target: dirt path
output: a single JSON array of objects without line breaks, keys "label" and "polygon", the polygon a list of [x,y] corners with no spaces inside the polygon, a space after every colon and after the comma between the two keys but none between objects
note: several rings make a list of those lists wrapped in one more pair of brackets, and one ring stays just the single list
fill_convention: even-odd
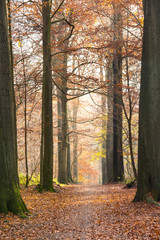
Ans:
[{"label": "dirt path", "polygon": [[[131,203],[135,193],[135,190],[129,190],[123,189],[122,185],[97,186],[68,186],[60,193],[48,193],[40,194],[30,189],[22,191],[22,194],[28,207],[33,215],[27,219],[22,220],[17,217],[10,214],[6,217],[0,216],[0,239],[7,239],[12,240],[25,239],[42,240],[46,239],[50,240],[55,239],[78,240],[97,239],[125,239],[160,239],[160,209],[156,206],[143,203]],[[33,214],[39,214],[37,216]]]}]

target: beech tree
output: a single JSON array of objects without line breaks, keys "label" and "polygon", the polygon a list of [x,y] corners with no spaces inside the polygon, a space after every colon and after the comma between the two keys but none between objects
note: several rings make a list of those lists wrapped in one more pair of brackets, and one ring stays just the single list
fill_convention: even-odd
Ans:
[{"label": "beech tree", "polygon": [[148,193],[151,193],[153,198],[157,201],[160,200],[160,149],[159,145],[160,137],[160,113],[159,109],[160,103],[160,61],[160,30],[159,26],[160,14],[159,16],[160,8],[160,0],[143,0],[144,14],[144,25],[143,42],[142,61],[141,84],[140,95],[139,118],[139,135],[138,158],[138,181],[137,192],[135,197],[135,201],[141,201],[145,198]]},{"label": "beech tree", "polygon": [[113,181],[121,180],[123,179],[124,171],[123,163],[122,144],[122,17],[120,12],[120,8],[119,4],[114,3],[114,34],[115,48],[113,56],[113,109]]},{"label": "beech tree", "polygon": [[79,103],[79,98],[78,98],[73,101],[73,105],[72,109],[73,111],[72,122],[73,138],[73,160],[72,164],[73,174],[73,178],[74,182],[78,183],[78,156],[77,151],[78,143],[77,126],[77,122]]},{"label": "beech tree", "polygon": [[15,132],[16,134],[15,125],[15,120],[13,110],[14,109],[13,104],[14,104],[13,99],[12,77],[11,70],[9,43],[8,30],[7,12],[6,7],[6,0],[1,0],[0,3],[1,14],[0,15],[0,212],[5,214],[10,211],[16,214],[23,214],[28,211],[22,199],[18,188],[17,169],[17,156],[15,140],[16,142]]},{"label": "beech tree", "polygon": [[51,6],[51,2],[48,0],[42,0],[42,4],[43,26],[43,83],[42,104],[42,126],[41,159],[41,172],[40,179],[41,177],[40,186],[41,190],[48,190],[53,191],[53,132],[52,111],[52,84],[51,63],[51,42],[50,38],[51,30],[51,20],[50,16]]},{"label": "beech tree", "polygon": [[111,66],[112,60],[109,60],[109,62],[107,68],[107,73],[106,73],[108,81],[108,85],[107,100],[108,111],[107,122],[107,131],[106,148],[106,177],[105,182],[108,183],[111,181],[112,181],[113,171],[113,70]]}]

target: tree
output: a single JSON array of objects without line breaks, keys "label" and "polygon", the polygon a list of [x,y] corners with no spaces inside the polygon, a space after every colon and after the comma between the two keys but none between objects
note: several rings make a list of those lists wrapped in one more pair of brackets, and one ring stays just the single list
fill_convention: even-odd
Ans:
[{"label": "tree", "polygon": [[6,7],[6,1],[2,0],[0,3],[1,14],[0,15],[0,212],[5,213],[5,214],[10,211],[16,214],[23,214],[28,211],[22,199],[18,188],[17,171],[17,153],[15,147],[15,143],[16,139],[15,134],[16,133],[15,126],[15,120],[13,112],[14,107],[13,106],[14,102],[13,101],[12,77],[11,70],[9,43],[8,30],[7,14]]},{"label": "tree", "polygon": [[114,83],[113,90],[113,181],[121,180],[123,179],[124,171],[123,163],[122,144],[122,17],[120,11],[120,5],[115,3],[113,7],[114,7],[114,34],[115,48],[113,56],[113,85]]},{"label": "tree", "polygon": [[68,182],[73,183],[73,181],[71,171],[71,155],[70,142],[70,138],[68,133],[68,139],[67,154],[67,178]]},{"label": "tree", "polygon": [[58,89],[59,95],[60,100],[59,98],[58,111],[60,115],[61,113],[61,120],[59,120],[59,127],[61,132],[59,134],[60,139],[59,140],[59,151],[61,150],[58,155],[59,157],[59,162],[58,181],[61,183],[66,183],[69,181],[67,180],[72,181],[70,165],[70,159],[69,148],[70,150],[68,139],[69,141],[68,130],[68,126],[67,105],[67,100],[68,102],[67,95],[68,88],[67,83],[68,81],[67,72],[68,54],[67,54],[69,43],[69,39],[71,36],[72,31],[70,32],[68,36],[68,26],[72,27],[73,30],[73,25],[70,23],[71,19],[71,14],[69,14],[69,21],[67,21],[64,17],[62,20],[60,24],[61,31],[58,36],[60,44],[60,49],[62,53],[59,58],[61,65],[61,69],[59,69],[59,74],[61,77],[61,81],[60,92]]},{"label": "tree", "polygon": [[14,68],[13,59],[13,55],[12,38],[12,29],[11,12],[11,4],[10,0],[8,0],[7,4],[8,8],[8,23],[9,27],[8,25],[9,31],[9,42],[10,58],[10,62],[11,70],[10,68],[11,76],[11,86],[12,100],[13,104],[12,105],[12,112],[14,120],[14,124],[15,124],[14,128],[15,134],[14,132],[15,142],[14,140],[15,144],[16,158],[17,176],[17,181],[19,181],[18,174],[18,161],[17,144],[17,128],[16,121],[17,123],[16,118],[16,104],[15,100],[14,83],[14,79],[13,66]]},{"label": "tree", "polygon": [[[61,105],[62,109],[61,114],[62,119],[61,138],[62,142],[61,143],[61,157],[59,165],[59,177],[58,175],[59,182],[63,183],[67,183],[68,182],[67,175],[67,148],[68,144],[67,142],[68,140],[67,131],[68,133],[67,128],[68,123],[67,116],[67,54],[63,54],[62,59],[63,63],[62,64],[62,73],[61,98]],[[66,47],[66,42],[65,45]]]},{"label": "tree", "polygon": [[79,98],[78,98],[74,100],[73,101],[73,105],[72,109],[73,111],[72,122],[73,138],[73,159],[72,166],[73,172],[72,170],[73,174],[73,179],[75,183],[78,183],[78,156],[77,152],[78,142],[77,125],[77,119],[79,104]]},{"label": "tree", "polygon": [[[106,110],[106,97],[104,93],[105,92],[102,92],[101,97],[101,103],[102,119],[102,130],[101,128],[102,134],[102,144],[101,142],[102,154],[101,162],[102,170],[102,184],[105,184],[106,182],[106,157],[104,157],[105,154],[103,153],[106,153],[106,114],[105,116]],[[100,71],[100,82],[102,86],[106,83],[103,81],[107,79],[104,79],[103,68],[103,54],[101,53],[100,57],[99,55]]]},{"label": "tree", "polygon": [[123,101],[123,106],[124,114],[126,118],[128,127],[128,138],[130,153],[131,160],[133,172],[134,174],[134,178],[137,179],[137,171],[134,158],[133,146],[132,129],[132,122],[133,110],[134,106],[133,108],[133,102],[131,96],[130,82],[129,73],[129,69],[128,58],[127,56],[125,57],[126,63],[126,71],[127,85],[128,97],[127,101],[128,100],[129,109],[129,113],[127,115],[127,110]]},{"label": "tree", "polygon": [[106,149],[106,177],[105,182],[108,183],[111,181],[112,181],[113,173],[113,68],[111,67],[112,59],[109,59],[109,63],[108,63],[106,76],[108,80],[108,84],[107,101],[108,108],[107,125],[107,132]]},{"label": "tree", "polygon": [[160,77],[160,31],[159,24],[160,18],[159,14],[160,8],[160,1],[156,0],[152,1],[145,0],[143,1],[144,13],[144,27],[143,40],[142,61],[141,84],[140,95],[139,118],[139,134],[138,157],[138,181],[137,192],[135,197],[135,201],[141,201],[145,198],[148,193],[151,193],[153,198],[157,201],[160,200],[160,149],[159,145],[160,137],[160,113],[159,109],[160,103]]},{"label": "tree", "polygon": [[42,143],[41,150],[41,172],[40,176],[41,180],[40,186],[40,190],[48,190],[53,191],[53,133],[52,112],[52,84],[51,63],[51,42],[50,38],[51,30],[51,20],[50,16],[51,6],[51,2],[48,0],[42,0],[42,4],[43,26],[43,77],[42,110],[42,140],[41,145]]}]

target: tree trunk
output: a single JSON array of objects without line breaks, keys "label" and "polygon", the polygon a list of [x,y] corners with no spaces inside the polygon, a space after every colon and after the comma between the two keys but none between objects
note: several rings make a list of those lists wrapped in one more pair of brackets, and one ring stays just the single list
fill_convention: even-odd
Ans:
[{"label": "tree trunk", "polygon": [[24,85],[24,100],[25,104],[24,109],[24,132],[25,130],[24,137],[24,143],[25,147],[24,145],[25,151],[25,159],[26,175],[26,180],[25,187],[28,187],[29,181],[28,164],[28,150],[27,133],[27,81],[26,76],[25,63],[24,59],[22,45],[21,47],[21,51],[22,61],[23,69]]},{"label": "tree trunk", "polygon": [[124,170],[123,164],[122,143],[122,27],[121,29],[122,23],[122,19],[120,11],[120,7],[116,4],[115,3],[114,10],[114,33],[115,49],[113,59],[113,76],[114,80],[113,99],[113,181],[116,181],[123,180]]},{"label": "tree trunk", "polygon": [[128,60],[127,53],[127,49],[126,51],[126,67],[127,83],[128,96],[129,108],[129,112],[127,115],[127,111],[124,103],[123,101],[123,106],[124,114],[126,118],[128,126],[128,137],[130,152],[131,162],[134,175],[134,178],[137,179],[137,172],[134,159],[133,145],[132,136],[132,115],[133,109],[131,97],[130,85],[129,72]]},{"label": "tree trunk", "polygon": [[53,133],[52,112],[52,84],[51,63],[51,46],[50,35],[51,29],[50,8],[51,8],[49,0],[42,0],[42,4],[43,26],[43,77],[42,110],[42,138],[41,155],[42,159],[41,164],[41,183],[40,190],[53,191]]},{"label": "tree trunk", "polygon": [[[106,114],[105,116],[106,110],[106,97],[102,91],[101,98],[101,103],[102,119],[102,126],[101,130],[102,132],[102,154],[103,156],[105,152],[106,152]],[[104,155],[101,159],[101,165],[102,167],[101,166],[102,172],[102,184],[105,184],[106,182],[106,156],[105,158]],[[102,87],[104,84],[103,67],[103,59],[102,54],[99,58],[100,66],[100,80]]]},{"label": "tree trunk", "polygon": [[108,82],[108,90],[107,99],[108,109],[107,126],[107,130],[106,153],[106,178],[105,182],[108,183],[113,180],[113,73],[110,61],[108,65],[109,65],[107,69],[106,77],[109,81]]},{"label": "tree trunk", "polygon": [[73,107],[73,120],[72,118],[73,122],[72,124],[73,136],[73,161],[72,165],[73,171],[73,179],[75,183],[78,183],[78,158],[77,151],[78,143],[77,126],[77,118],[79,103],[79,98],[78,98],[74,100]]},{"label": "tree trunk", "polygon": [[71,171],[71,163],[70,148],[70,141],[69,136],[68,134],[68,139],[67,154],[67,178],[68,182],[73,183],[73,181]]},{"label": "tree trunk", "polygon": [[[68,140],[68,127],[67,108],[67,65],[68,57],[67,53],[63,53],[62,55],[61,62],[62,69],[61,70],[61,95],[60,93],[61,99],[61,105],[62,109],[61,116],[62,121],[61,136],[61,157],[59,161],[59,174],[58,179],[60,183],[64,183],[65,185],[68,181],[67,172],[67,158]],[[61,51],[67,51],[69,42],[67,39],[61,46]],[[60,26],[61,26],[62,29],[64,29],[64,36],[66,33],[66,23],[64,23],[62,22]]]},{"label": "tree trunk", "polygon": [[137,192],[135,197],[135,201],[141,201],[146,198],[146,194],[151,193],[153,197],[156,201],[160,200],[160,136],[160,113],[159,109],[160,107],[160,24],[159,26],[160,18],[160,1],[158,0],[152,1],[144,0],[144,25],[143,44],[142,61],[141,84],[140,94],[139,119],[139,134],[138,157],[138,181]]},{"label": "tree trunk", "polygon": [[10,60],[11,70],[10,68],[11,76],[11,85],[12,101],[12,112],[15,126],[14,129],[15,133],[14,134],[15,140],[15,144],[16,160],[15,158],[16,162],[17,174],[17,180],[19,184],[18,169],[18,160],[17,143],[17,130],[16,123],[17,125],[16,108],[15,94],[14,89],[14,74],[13,67],[14,69],[13,59],[13,55],[12,38],[12,29],[11,12],[11,4],[10,0],[8,0],[8,17],[9,33],[9,42],[10,56]]},{"label": "tree trunk", "polygon": [[61,161],[61,157],[62,141],[62,110],[61,95],[61,91],[57,86],[57,95],[58,99],[57,103],[58,115],[58,181],[59,179],[60,173],[61,167],[60,169]]},{"label": "tree trunk", "polygon": [[1,14],[0,15],[0,212],[5,214],[10,211],[16,214],[22,214],[28,211],[22,199],[18,188],[17,171],[17,154],[15,140],[16,142],[15,132],[16,134],[15,125],[15,120],[13,112],[13,102],[12,104],[13,96],[13,85],[11,73],[10,68],[10,52],[9,48],[8,27],[7,19],[6,2],[5,0],[1,0],[0,3]]},{"label": "tree trunk", "polygon": [[59,175],[58,179],[60,183],[66,183],[68,182],[67,177],[67,145],[68,147],[67,138],[67,129],[68,131],[67,125],[68,127],[67,118],[67,55],[65,54],[63,54],[64,59],[63,60],[63,71],[62,82],[61,89],[62,87],[61,95],[62,117],[62,125],[61,134],[62,138],[61,147],[61,157],[59,165]]}]

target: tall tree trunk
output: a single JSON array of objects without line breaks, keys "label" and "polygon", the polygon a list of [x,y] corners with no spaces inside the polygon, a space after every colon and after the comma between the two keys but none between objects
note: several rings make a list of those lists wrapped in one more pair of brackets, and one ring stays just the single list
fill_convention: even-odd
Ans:
[{"label": "tall tree trunk", "polygon": [[[102,119],[102,130],[101,128],[102,134],[102,154],[105,155],[104,153],[106,152],[106,118],[105,120],[106,116],[105,114],[106,112],[106,97],[103,93],[102,91],[101,98],[101,103]],[[101,159],[101,164],[102,168],[101,166],[102,172],[102,184],[105,184],[106,182],[106,157],[103,156]],[[102,87],[104,84],[103,67],[103,58],[101,55],[99,59],[100,67],[100,80]]]},{"label": "tall tree trunk", "polygon": [[[68,146],[68,126],[67,107],[67,90],[68,92],[67,83],[68,78],[67,73],[67,68],[68,56],[67,52],[69,43],[69,39],[67,35],[68,23],[62,21],[60,25],[61,28],[65,30],[64,31],[63,33],[66,38],[62,43],[60,49],[61,47],[62,55],[62,63],[61,86],[61,99],[62,115],[62,119],[61,138],[61,157],[59,160],[59,174],[58,179],[60,183],[66,183],[68,182],[68,178],[67,171],[70,169],[67,169],[67,164],[68,166],[71,164],[66,162],[70,160],[70,158],[67,158]],[[69,22],[70,22],[72,17],[72,13],[69,17]],[[59,36],[61,42],[63,37]]]},{"label": "tall tree trunk", "polygon": [[73,181],[71,171],[71,163],[70,148],[70,139],[68,134],[68,139],[67,154],[67,178],[68,182],[72,183]]},{"label": "tall tree trunk", "polygon": [[106,76],[106,77],[108,81],[108,86],[107,101],[108,109],[107,126],[107,132],[106,149],[106,178],[105,182],[108,183],[112,181],[113,179],[113,70],[111,66],[111,61],[110,59],[107,67]]},{"label": "tall tree trunk", "polygon": [[[128,96],[129,108],[129,113],[128,115],[125,107],[125,105],[123,102],[123,108],[125,116],[127,121],[128,127],[128,131],[129,145],[131,161],[133,171],[134,175],[134,178],[137,179],[137,172],[134,159],[133,147],[132,134],[132,113],[133,109],[131,97],[130,85],[129,74],[128,58],[126,55],[126,67],[127,83]],[[126,54],[127,56],[127,51]]]},{"label": "tall tree trunk", "polygon": [[146,194],[151,193],[153,197],[156,201],[160,200],[160,136],[160,110],[159,112],[160,104],[160,24],[159,26],[160,18],[160,1],[158,0],[152,1],[144,0],[144,27],[143,42],[142,61],[141,84],[140,94],[139,119],[139,133],[138,156],[138,183],[136,196],[134,201],[142,201],[146,196]]},{"label": "tall tree trunk", "polygon": [[61,146],[61,158],[59,164],[59,175],[58,179],[60,183],[66,183],[68,182],[67,175],[67,145],[68,147],[67,138],[68,140],[67,134],[68,130],[67,125],[68,127],[67,118],[67,54],[63,54],[63,70],[62,81],[61,90],[62,88],[61,94],[62,117],[62,121],[61,138],[62,139]]},{"label": "tall tree trunk", "polygon": [[57,95],[58,99],[57,103],[58,115],[58,181],[59,179],[60,173],[61,167],[60,169],[61,163],[61,157],[62,141],[62,110],[61,95],[61,91],[58,87],[57,90]]},{"label": "tall tree trunk", "polygon": [[6,6],[6,1],[2,0],[0,3],[1,14],[0,15],[0,212],[5,214],[10,211],[16,214],[22,214],[28,211],[22,199],[18,188],[17,173],[17,156],[15,140],[16,140],[15,133],[16,133],[15,128],[15,120],[13,112],[13,107],[12,103],[13,97],[13,86],[12,77],[10,69],[10,55],[8,33],[8,26]]},{"label": "tall tree trunk", "polygon": [[73,120],[72,126],[73,134],[73,160],[72,164],[73,174],[73,179],[75,183],[78,183],[78,160],[77,149],[78,143],[77,126],[77,118],[79,103],[79,98],[78,98],[74,100],[73,107],[73,116],[72,120]]},{"label": "tall tree trunk", "polygon": [[[62,121],[61,136],[61,157],[59,161],[59,174],[58,179],[60,183],[64,183],[64,184],[68,182],[67,171],[67,158],[68,140],[68,127],[67,108],[67,79],[67,68],[68,54],[64,52],[67,51],[69,42],[69,40],[67,40],[63,42],[61,46],[61,51],[65,53],[62,54],[62,59],[61,63],[62,67],[61,72],[61,92],[60,97],[61,95],[61,105],[62,109],[61,116]],[[64,37],[66,34],[66,23],[61,22],[61,28],[64,29]]]},{"label": "tall tree trunk", "polygon": [[43,26],[43,79],[42,108],[42,137],[41,156],[42,157],[41,164],[41,183],[40,190],[48,190],[53,191],[53,133],[52,112],[52,84],[51,63],[51,44],[50,37],[51,29],[50,8],[51,10],[50,1],[48,0],[42,0],[42,4]]},{"label": "tall tree trunk", "polygon": [[25,187],[28,187],[29,181],[28,165],[28,159],[27,154],[28,152],[27,147],[28,149],[27,138],[27,83],[26,74],[25,63],[24,59],[22,45],[21,47],[21,51],[22,61],[23,69],[24,85],[24,103],[25,101],[24,108],[24,132],[25,130],[24,135],[24,143],[25,147],[24,145],[25,151],[25,159],[26,175],[26,180]]},{"label": "tall tree trunk", "polygon": [[12,112],[15,126],[14,128],[15,134],[14,132],[15,142],[15,147],[16,157],[15,161],[16,159],[17,176],[17,180],[19,183],[18,170],[18,161],[17,144],[17,129],[16,125],[17,121],[16,114],[16,103],[15,99],[14,84],[14,72],[13,55],[12,38],[12,29],[11,12],[11,2],[12,1],[8,0],[8,17],[9,33],[9,43],[10,55],[10,59],[11,71],[10,69],[11,75],[11,85],[12,101]]},{"label": "tall tree trunk", "polygon": [[122,143],[122,27],[121,29],[122,23],[122,19],[120,11],[120,7],[119,4],[115,4],[114,7],[114,37],[115,47],[113,59],[113,76],[114,80],[113,99],[113,181],[123,180],[124,170],[123,164]]}]

